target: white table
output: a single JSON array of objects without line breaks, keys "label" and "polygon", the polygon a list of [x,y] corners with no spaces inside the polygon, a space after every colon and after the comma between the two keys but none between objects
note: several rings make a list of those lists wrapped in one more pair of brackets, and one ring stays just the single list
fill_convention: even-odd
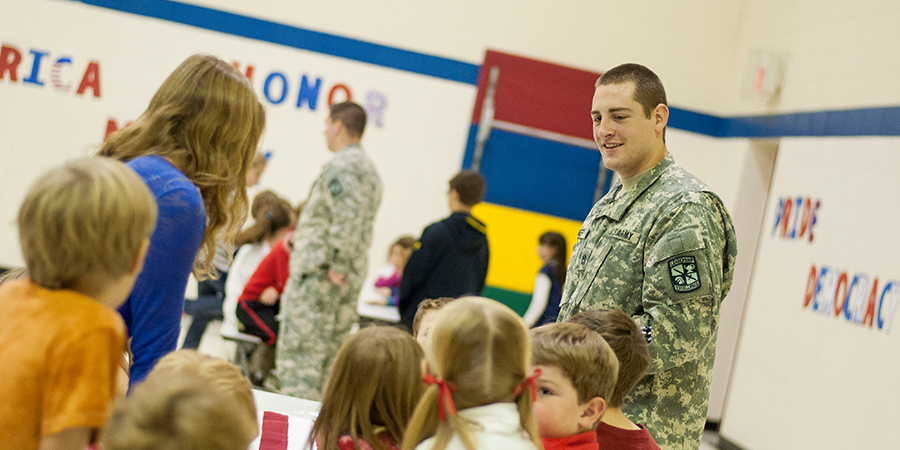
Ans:
[{"label": "white table", "polygon": [[[303,450],[309,435],[313,422],[317,417],[320,406],[319,402],[292,397],[259,390],[253,390],[253,394],[256,405],[259,425],[261,433],[264,413],[269,411],[289,416],[288,445],[288,450]],[[260,441],[258,437],[249,445],[249,450],[259,450]]]}]

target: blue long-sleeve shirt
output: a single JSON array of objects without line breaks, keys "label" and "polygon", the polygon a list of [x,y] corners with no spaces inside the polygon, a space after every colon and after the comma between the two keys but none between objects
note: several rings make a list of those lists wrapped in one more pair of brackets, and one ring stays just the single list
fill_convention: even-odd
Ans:
[{"label": "blue long-sleeve shirt", "polygon": [[197,187],[173,165],[162,157],[153,155],[135,158],[127,163],[145,182],[156,199],[159,211],[157,223],[143,268],[128,299],[119,309],[126,324],[131,338],[131,349],[134,356],[130,373],[129,388],[142,380],[162,356],[176,349],[180,328],[186,285],[204,234],[206,223],[205,205]]}]

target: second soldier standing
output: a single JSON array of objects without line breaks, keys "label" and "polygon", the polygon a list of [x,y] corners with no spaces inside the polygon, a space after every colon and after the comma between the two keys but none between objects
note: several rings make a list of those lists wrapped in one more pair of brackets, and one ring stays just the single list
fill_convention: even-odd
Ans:
[{"label": "second soldier standing", "polygon": [[374,220],[382,195],[382,183],[374,165],[359,144],[366,125],[366,113],[360,105],[352,102],[333,104],[326,122],[325,134],[327,146],[335,155],[325,166],[313,186],[296,228],[294,248],[290,263],[290,276],[282,297],[280,331],[277,346],[277,375],[281,393],[313,400],[320,400],[327,367],[357,321],[356,302],[366,275]]}]

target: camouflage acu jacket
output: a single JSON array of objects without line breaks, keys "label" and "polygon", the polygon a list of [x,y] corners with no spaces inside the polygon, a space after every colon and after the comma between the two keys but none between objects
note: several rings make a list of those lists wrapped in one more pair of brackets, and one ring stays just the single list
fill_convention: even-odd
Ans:
[{"label": "camouflage acu jacket", "polygon": [[375,167],[363,150],[357,145],[348,145],[343,148],[326,164],[313,186],[294,233],[295,240],[290,269],[292,274],[308,274],[328,268],[352,278],[365,275],[368,263],[368,251],[371,244],[374,220],[382,198],[382,183]]},{"label": "camouflage acu jacket", "polygon": [[624,405],[625,412],[634,422],[644,424],[662,449],[698,449],[707,412],[709,387],[715,355],[720,305],[731,287],[737,248],[732,221],[721,200],[704,184],[675,163],[670,154],[663,161],[648,171],[633,189],[625,191],[619,183],[592,208],[580,231],[569,266],[559,319],[563,321],[579,312],[604,308],[620,309],[631,315],[640,327],[650,326],[652,337],[649,347],[653,361],[646,377],[632,390]]}]

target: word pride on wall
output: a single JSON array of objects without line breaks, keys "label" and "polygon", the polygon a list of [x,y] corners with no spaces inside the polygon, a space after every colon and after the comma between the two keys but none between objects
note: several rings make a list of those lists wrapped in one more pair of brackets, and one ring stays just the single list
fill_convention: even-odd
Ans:
[{"label": "word pride on wall", "polygon": [[[100,61],[90,60],[86,63],[67,55],[54,56],[51,52],[32,48],[25,52],[13,44],[3,43],[0,47],[0,81],[6,81],[15,84],[49,87],[56,91],[63,92],[70,92],[75,85],[75,80],[80,80],[74,95],[83,96],[90,90],[94,98],[101,98],[101,86]],[[49,69],[49,78],[46,74]]]},{"label": "word pride on wall", "polygon": [[816,223],[817,214],[821,203],[819,199],[815,199],[808,197],[799,196],[797,197],[781,197],[776,208],[776,218],[772,230],[772,235],[787,240],[801,240],[806,239],[810,242],[814,242],[814,227]]}]

